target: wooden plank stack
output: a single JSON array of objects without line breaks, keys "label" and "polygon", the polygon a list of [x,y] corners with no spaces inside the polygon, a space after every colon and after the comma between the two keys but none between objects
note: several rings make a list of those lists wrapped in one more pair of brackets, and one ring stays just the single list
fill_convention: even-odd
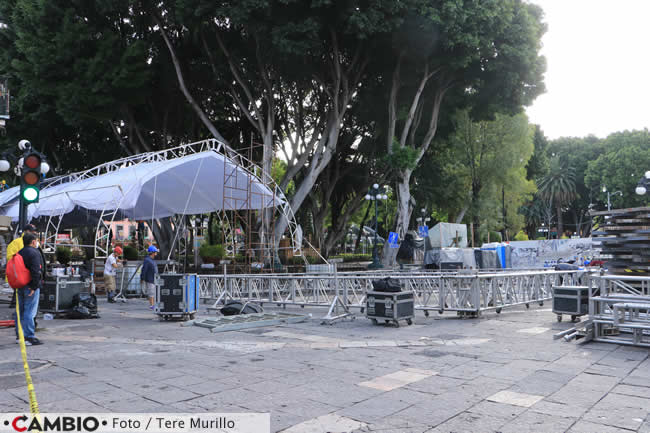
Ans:
[{"label": "wooden plank stack", "polygon": [[621,274],[630,275],[630,273],[641,276],[650,276],[650,206],[640,208],[618,209],[607,211],[590,212],[591,217],[602,217],[603,220],[592,234],[595,247],[600,247],[603,260],[607,261],[606,265],[610,274]]}]

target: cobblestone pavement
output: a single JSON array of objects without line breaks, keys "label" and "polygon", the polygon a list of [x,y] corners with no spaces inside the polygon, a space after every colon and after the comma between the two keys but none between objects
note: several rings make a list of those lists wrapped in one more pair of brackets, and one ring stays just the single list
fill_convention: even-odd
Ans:
[{"label": "cobblestone pavement", "polygon": [[[213,334],[201,327],[180,327],[178,322],[159,322],[139,298],[122,305],[100,302],[101,319],[81,321],[67,320],[40,321],[38,336],[46,345],[28,347],[38,401],[42,412],[271,412],[272,431],[301,432],[531,432],[650,432],[650,365],[649,350],[598,343],[582,345],[552,340],[552,334],[572,325],[558,322],[547,306],[485,314],[483,318],[460,320],[452,314],[426,318],[419,313],[415,325],[398,327],[374,326],[365,317],[324,326],[316,319],[304,323]],[[4,412],[28,410],[27,394],[13,329],[0,329],[0,407]],[[321,318],[325,311],[295,309]]]}]

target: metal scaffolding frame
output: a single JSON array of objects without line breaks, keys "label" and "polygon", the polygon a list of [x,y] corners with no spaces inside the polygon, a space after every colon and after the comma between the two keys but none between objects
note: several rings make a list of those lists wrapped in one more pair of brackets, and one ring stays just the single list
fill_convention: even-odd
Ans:
[{"label": "metal scaffolding frame", "polygon": [[590,278],[589,291],[589,320],[584,332],[585,340],[614,343],[644,347],[650,347],[650,277],[645,276],[601,275]]},{"label": "metal scaffolding frame", "polygon": [[[43,190],[63,184],[74,184],[84,180],[110,173],[129,166],[169,160],[184,157],[202,152],[211,151],[222,155],[237,167],[245,171],[248,179],[258,178],[262,173],[262,169],[248,158],[215,139],[208,139],[171,148],[127,157],[105,163],[84,171],[51,179]],[[290,247],[295,255],[302,256],[301,239],[302,235],[290,205],[283,192],[270,176],[262,176],[264,183],[272,192],[272,199],[277,205],[275,209],[280,218],[285,218],[289,223],[287,228]],[[117,200],[111,208],[107,208],[98,213],[99,217],[94,244],[95,257],[100,258],[108,256],[110,238],[108,229],[118,213],[122,200]],[[45,245],[55,249],[58,245],[57,236],[64,214],[49,216],[46,226]],[[220,221],[229,221],[223,225],[234,230],[234,223],[228,219],[233,217],[226,210],[216,212]],[[234,238],[231,232],[225,239],[234,245]],[[176,224],[176,230],[185,230],[185,224]],[[274,238],[266,236],[272,243]],[[128,192],[122,191],[122,198]],[[174,238],[179,240],[179,232]],[[248,203],[253,198],[248,197]],[[251,190],[249,185],[246,190]]]},{"label": "metal scaffolding frame", "polygon": [[286,305],[329,307],[339,305],[348,312],[350,308],[365,309],[365,292],[372,289],[372,281],[387,276],[400,280],[403,288],[414,292],[416,308],[428,316],[430,311],[455,311],[460,314],[479,315],[484,311],[494,310],[499,314],[502,309],[520,305],[527,305],[537,302],[541,305],[552,296],[552,286],[562,284],[580,284],[586,273],[579,271],[548,271],[509,272],[468,274],[458,273],[415,273],[401,274],[374,272],[351,273],[305,274],[246,274],[200,275],[200,297],[207,302],[212,302],[215,307],[231,299],[253,302]]}]

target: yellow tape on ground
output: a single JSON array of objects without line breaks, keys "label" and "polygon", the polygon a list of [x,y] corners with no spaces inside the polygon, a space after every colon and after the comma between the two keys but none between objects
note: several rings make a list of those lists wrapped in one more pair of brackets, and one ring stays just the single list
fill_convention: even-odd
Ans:
[{"label": "yellow tape on ground", "polygon": [[17,291],[16,292],[16,321],[15,325],[19,336],[19,343],[22,357],[30,404],[30,410],[32,414],[40,414],[39,409],[31,376],[28,364],[24,335],[20,321],[19,298]]}]

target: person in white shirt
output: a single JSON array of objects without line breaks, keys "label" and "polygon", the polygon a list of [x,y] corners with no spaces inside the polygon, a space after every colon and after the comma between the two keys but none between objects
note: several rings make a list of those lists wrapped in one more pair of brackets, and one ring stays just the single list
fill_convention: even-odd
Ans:
[{"label": "person in white shirt", "polygon": [[118,267],[119,260],[116,256],[122,255],[122,248],[118,245],[114,250],[108,257],[105,262],[104,275],[104,281],[107,294],[107,299],[110,304],[115,302],[113,298],[115,296],[116,286],[116,282],[115,278],[116,274],[116,270]]}]

